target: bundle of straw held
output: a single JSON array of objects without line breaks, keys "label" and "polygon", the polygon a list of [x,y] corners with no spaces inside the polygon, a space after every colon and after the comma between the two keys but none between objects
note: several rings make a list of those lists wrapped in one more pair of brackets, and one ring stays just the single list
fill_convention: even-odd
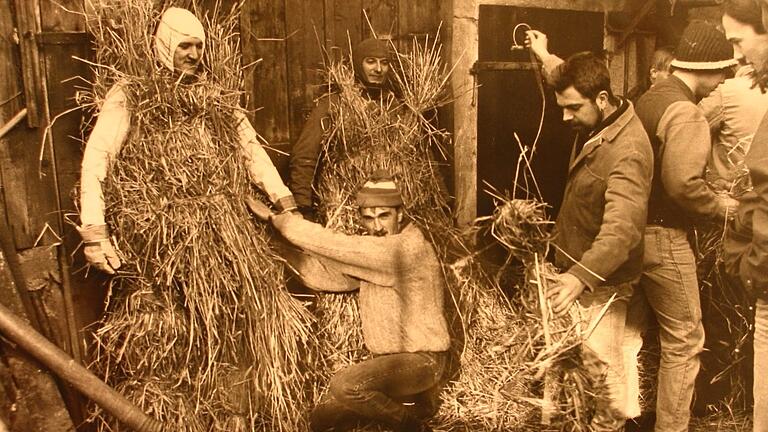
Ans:
[{"label": "bundle of straw held", "polygon": [[[154,60],[152,33],[163,9],[154,9],[152,0],[103,0],[92,4],[87,22],[96,42],[94,102],[97,106],[109,87],[118,84],[127,97],[131,115],[131,130],[103,183],[106,217],[125,265],[113,280],[107,312],[97,327],[94,369],[125,396],[165,424],[167,430],[197,432],[222,431],[296,431],[306,428],[306,405],[303,359],[311,342],[309,314],[284,289],[283,268],[268,243],[264,226],[252,223],[242,203],[243,196],[253,192],[238,131],[242,77],[237,34],[238,8],[225,13],[214,9],[213,18],[203,20],[208,38],[200,77],[182,82]],[[101,430],[123,430],[112,418],[97,410]]]},{"label": "bundle of straw held", "polygon": [[[469,407],[474,406],[475,418],[483,407],[497,406],[499,398],[511,406],[517,416],[486,415],[486,421],[482,423],[482,430],[537,430],[543,426],[576,430],[586,430],[592,403],[591,389],[594,385],[583,371],[577,348],[582,341],[582,324],[578,306],[572,306],[564,316],[555,316],[546,297],[547,288],[557,271],[552,264],[545,261],[552,239],[552,222],[546,218],[544,203],[534,199],[511,199],[494,194],[498,204],[492,216],[477,219],[478,229],[488,229],[495,240],[509,252],[509,259],[499,272],[514,270],[522,266],[517,286],[510,289],[500,285],[511,283],[496,276],[496,293],[488,298],[496,304],[494,314],[505,318],[497,327],[479,324],[469,329],[470,334],[481,332],[487,333],[486,339],[493,341],[493,346],[483,348],[487,356],[489,351],[502,360],[503,367],[493,376],[505,378],[490,389],[494,393],[478,394],[470,406],[466,397],[463,405]],[[535,424],[534,410],[540,412],[539,424]],[[483,308],[475,312],[481,317]],[[499,363],[487,358],[487,363]],[[472,336],[472,341],[483,341]],[[480,376],[481,382],[489,378]],[[481,305],[484,300],[475,300]],[[476,428],[479,424],[469,425]]]}]

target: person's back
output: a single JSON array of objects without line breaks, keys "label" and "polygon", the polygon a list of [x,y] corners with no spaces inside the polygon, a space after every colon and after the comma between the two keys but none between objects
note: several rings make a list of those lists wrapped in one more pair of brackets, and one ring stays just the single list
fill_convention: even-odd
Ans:
[{"label": "person's back", "polygon": [[743,158],[749,150],[757,126],[768,110],[768,94],[755,84],[752,76],[753,68],[745,65],[737,73],[736,77],[727,80],[708,96],[701,100],[699,104],[709,122],[712,133],[712,155],[708,162],[707,180],[716,190],[731,193],[737,196],[750,189],[751,184]]}]

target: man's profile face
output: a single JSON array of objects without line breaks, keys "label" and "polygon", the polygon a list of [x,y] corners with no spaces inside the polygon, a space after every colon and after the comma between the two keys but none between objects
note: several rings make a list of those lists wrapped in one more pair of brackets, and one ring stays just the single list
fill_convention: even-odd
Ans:
[{"label": "man's profile face", "polygon": [[202,57],[203,45],[202,41],[196,37],[187,37],[180,42],[174,52],[173,58],[174,68],[177,72],[184,74],[192,75],[196,74],[199,65]]},{"label": "man's profile face", "polygon": [[372,57],[365,57],[362,62],[362,69],[364,77],[368,83],[375,84],[382,84],[386,81],[390,68],[388,58]]},{"label": "man's profile face", "polygon": [[362,225],[371,236],[385,236],[399,233],[401,224],[403,219],[403,214],[401,208],[397,207],[364,207],[360,209]]},{"label": "man's profile face", "polygon": [[579,132],[589,132],[596,128],[598,124],[602,121],[602,115],[595,101],[585,97],[574,87],[570,86],[561,92],[556,92],[556,97],[557,103],[563,110],[563,121],[569,124],[575,130]]},{"label": "man's profile face", "polygon": [[697,73],[698,85],[695,92],[697,97],[702,98],[706,97],[724,81],[726,77],[726,69],[711,71],[702,71]]}]

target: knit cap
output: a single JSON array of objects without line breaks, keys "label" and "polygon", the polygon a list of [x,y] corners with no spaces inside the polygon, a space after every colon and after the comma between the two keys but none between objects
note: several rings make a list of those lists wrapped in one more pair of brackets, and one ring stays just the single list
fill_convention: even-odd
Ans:
[{"label": "knit cap", "polygon": [[388,41],[374,38],[370,38],[362,41],[355,46],[352,53],[352,59],[355,73],[358,78],[366,82],[365,75],[362,70],[363,60],[368,57],[385,58],[389,60],[391,56]]},{"label": "knit cap", "polygon": [[196,37],[205,43],[205,31],[200,21],[188,10],[176,7],[169,7],[162,15],[155,34],[155,52],[159,60],[164,66],[173,71],[174,67],[173,57],[177,47],[186,37]]},{"label": "knit cap", "polygon": [[738,62],[734,59],[732,46],[723,33],[716,29],[713,25],[703,22],[692,22],[686,27],[675,51],[675,58],[671,61],[671,66],[687,70],[719,70],[735,66]]},{"label": "knit cap", "polygon": [[357,193],[356,200],[359,207],[397,207],[403,205],[402,195],[393,177],[387,172],[383,170],[377,170],[360,189]]}]

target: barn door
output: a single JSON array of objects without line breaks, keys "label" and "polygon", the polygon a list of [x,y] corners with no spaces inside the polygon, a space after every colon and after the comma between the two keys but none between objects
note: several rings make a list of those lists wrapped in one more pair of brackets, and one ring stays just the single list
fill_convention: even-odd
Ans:
[{"label": "barn door", "polygon": [[[587,50],[599,53],[603,50],[603,27],[604,18],[602,13],[514,7],[509,6],[481,5],[479,13],[479,58],[474,68],[478,83],[478,215],[489,215],[493,208],[492,199],[485,192],[484,181],[501,191],[512,190],[516,163],[521,152],[513,134],[518,135],[523,145],[532,146],[541,120],[542,98],[529,51],[525,49],[510,49],[513,44],[513,32],[518,25],[515,36],[520,44],[524,42],[524,23],[548,35],[550,52],[564,58],[574,53]],[[561,110],[556,106],[553,91],[543,86],[546,102],[542,131],[532,163],[534,172],[543,196],[556,213],[562,198],[573,135],[569,126],[563,124]]]}]

